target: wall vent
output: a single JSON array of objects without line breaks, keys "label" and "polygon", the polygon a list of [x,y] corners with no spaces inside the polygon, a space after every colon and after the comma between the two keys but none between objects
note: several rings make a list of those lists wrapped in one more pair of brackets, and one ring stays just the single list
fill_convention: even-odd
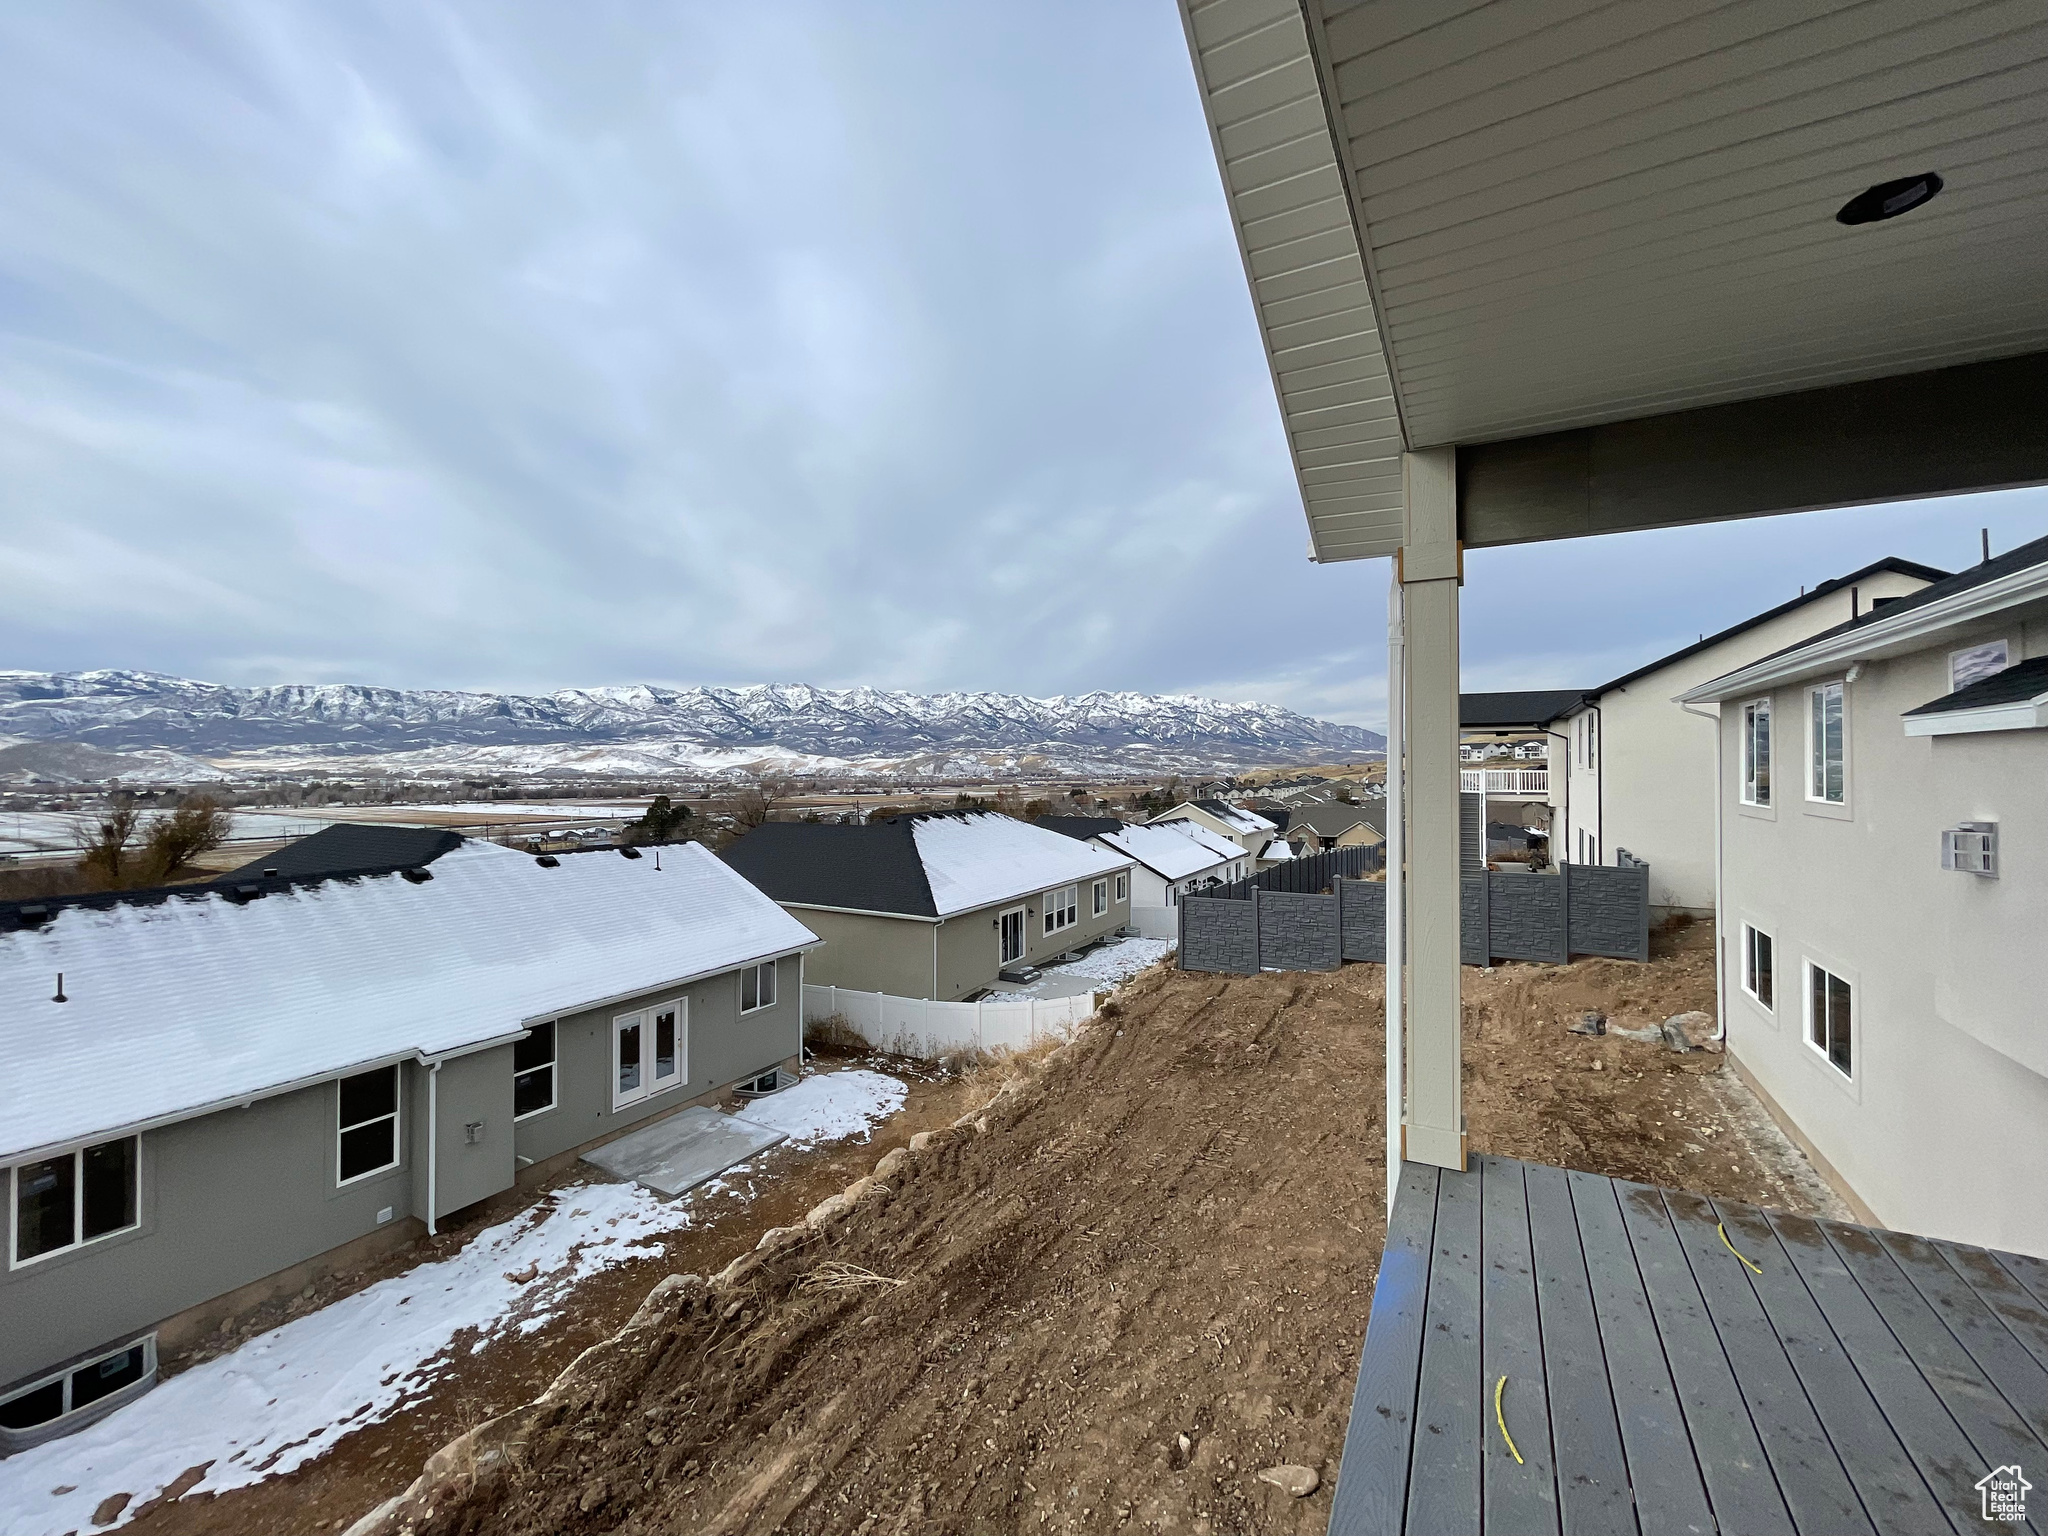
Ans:
[{"label": "wall vent", "polygon": [[1956,828],[1942,831],[1941,866],[1944,870],[1968,873],[1990,878],[1998,878],[1997,853],[1997,824],[1992,822],[1966,822]]}]

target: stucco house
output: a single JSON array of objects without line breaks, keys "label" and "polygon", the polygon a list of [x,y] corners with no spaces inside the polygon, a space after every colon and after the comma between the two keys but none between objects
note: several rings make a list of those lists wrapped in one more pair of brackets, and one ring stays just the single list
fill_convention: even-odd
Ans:
[{"label": "stucco house", "polygon": [[661,860],[609,852],[538,858],[470,841],[425,862],[348,879],[280,876],[143,893],[6,903],[0,914],[0,1183],[8,1203],[7,1254],[0,1271],[0,1454],[66,1432],[122,1404],[154,1381],[157,1356],[263,1301],[412,1241],[448,1214],[550,1173],[596,1143],[781,1067],[800,1068],[802,957],[816,936],[699,846],[663,848]]},{"label": "stucco house", "polygon": [[1151,818],[1152,824],[1181,820],[1189,821],[1234,842],[1246,853],[1257,854],[1280,828],[1273,820],[1254,811],[1231,805],[1218,798],[1200,798],[1183,802]]},{"label": "stucco house", "polygon": [[1350,804],[1335,802],[1302,808],[1292,816],[1287,837],[1305,855],[1343,847],[1374,847],[1384,843],[1385,802],[1367,804]]},{"label": "stucco house", "polygon": [[2048,1256],[2048,1015],[2040,979],[2048,922],[2048,547],[2047,538],[1901,597],[1686,691],[1682,701],[1716,717],[1720,869],[1720,1008],[1729,1058],[1867,1221],[1966,1242]]},{"label": "stucco house", "polygon": [[954,1002],[990,989],[1005,968],[1037,964],[1115,932],[1130,921],[1132,859],[1002,814],[912,813],[854,827],[800,822],[768,822],[735,841],[722,855],[731,866],[817,932],[825,946],[810,958],[807,975],[813,984]]}]

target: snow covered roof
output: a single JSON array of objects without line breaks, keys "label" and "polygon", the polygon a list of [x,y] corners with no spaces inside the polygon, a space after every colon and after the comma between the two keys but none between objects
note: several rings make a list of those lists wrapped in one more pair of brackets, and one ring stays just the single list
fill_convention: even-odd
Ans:
[{"label": "snow covered roof", "polygon": [[[453,1054],[516,1035],[534,1020],[727,970],[814,944],[817,936],[699,845],[679,845],[633,861],[612,853],[566,855],[555,868],[490,844],[471,843],[437,858],[423,883],[392,875],[287,888],[241,904],[212,888],[146,905],[60,907],[44,926],[0,934],[0,1165],[42,1148],[168,1121],[392,1059]],[[52,1001],[60,970],[68,1002]]]},{"label": "snow covered roof", "polygon": [[1268,841],[1258,857],[1274,861],[1291,859],[1296,856],[1292,845],[1283,837],[1276,837]]},{"label": "snow covered roof", "polygon": [[1103,875],[1124,867],[1128,861],[1091,845],[999,814],[918,818],[913,833],[938,915],[944,917],[1067,883]]},{"label": "snow covered roof", "polygon": [[1244,857],[1244,849],[1226,838],[1189,820],[1131,826],[1100,836],[1099,841],[1137,860],[1165,880],[1178,880]]},{"label": "snow covered roof", "polygon": [[1270,820],[1254,812],[1230,805],[1220,799],[1204,798],[1179,805],[1153,819],[1154,824],[1177,818],[1184,819],[1189,808],[1198,809],[1220,822],[1233,832],[1241,835],[1257,832],[1271,833],[1280,829]]}]

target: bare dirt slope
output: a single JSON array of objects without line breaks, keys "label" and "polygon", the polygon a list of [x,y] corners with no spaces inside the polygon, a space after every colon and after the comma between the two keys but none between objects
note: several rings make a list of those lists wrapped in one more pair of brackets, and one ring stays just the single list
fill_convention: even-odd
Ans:
[{"label": "bare dirt slope", "polygon": [[[401,1510],[403,1528],[441,1536],[765,1532],[932,1533],[1032,1531],[1319,1532],[1324,1528],[1384,1226],[1380,969],[1353,965],[1336,974],[1230,978],[1155,970],[1133,983],[1110,1018],[972,1126],[945,1131],[838,1224],[774,1250],[745,1278],[715,1287],[678,1283],[620,1342],[588,1360],[547,1403],[505,1422],[494,1452]],[[1562,1022],[1596,1006],[1623,1025],[1710,1002],[1710,937],[1700,933],[1648,966],[1509,967],[1468,975],[1470,1123],[1482,1148],[1808,1210],[1826,1201],[1724,1087],[1717,1055],[1672,1055],[1660,1043],[1566,1035]],[[1318,1468],[1322,1487],[1298,1500],[1255,1477],[1277,1462]]]}]

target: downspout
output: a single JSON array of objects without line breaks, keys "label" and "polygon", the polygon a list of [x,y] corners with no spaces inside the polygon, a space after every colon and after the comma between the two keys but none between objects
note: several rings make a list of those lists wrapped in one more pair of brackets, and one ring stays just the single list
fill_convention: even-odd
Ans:
[{"label": "downspout", "polygon": [[442,1064],[439,1059],[430,1064],[428,1100],[427,1199],[427,1230],[429,1236],[437,1235],[438,1076]]},{"label": "downspout", "polygon": [[1404,1048],[1405,876],[1405,618],[1398,564],[1393,570],[1389,593],[1385,923],[1386,958],[1384,966],[1387,1198],[1390,1216],[1398,1190],[1404,1147],[1405,1052]]},{"label": "downspout", "polygon": [[1593,722],[1592,753],[1596,776],[1596,813],[1598,832],[1593,848],[1595,865],[1602,863],[1605,837],[1604,814],[1604,721],[1601,717],[1601,706],[1596,703],[1592,706]]},{"label": "downspout", "polygon": [[1714,858],[1714,917],[1716,948],[1716,1032],[1713,1038],[1718,1042],[1725,1042],[1727,1015],[1725,996],[1727,976],[1723,914],[1723,813],[1724,769],[1721,725],[1722,717],[1719,709],[1710,716],[1706,711],[1681,703],[1680,707],[1686,712],[1713,721],[1715,732]]}]

